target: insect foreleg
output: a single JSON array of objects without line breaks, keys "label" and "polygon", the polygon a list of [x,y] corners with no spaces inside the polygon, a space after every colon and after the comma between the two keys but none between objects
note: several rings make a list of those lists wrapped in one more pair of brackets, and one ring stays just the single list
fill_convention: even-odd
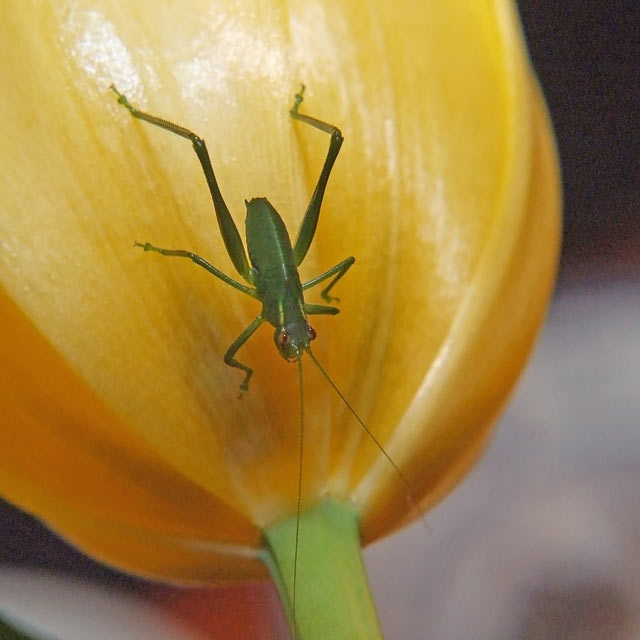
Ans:
[{"label": "insect foreleg", "polygon": [[239,274],[249,283],[253,285],[253,279],[243,243],[237,228],[224,201],[217,183],[205,142],[193,132],[186,128],[163,119],[141,111],[131,105],[125,95],[120,93],[115,86],[111,84],[111,88],[118,97],[118,102],[128,109],[132,116],[190,140],[204,172],[212,199],[219,227],[229,256]]},{"label": "insect foreleg", "polygon": [[153,251],[166,256],[173,256],[186,258],[191,260],[196,264],[202,267],[215,276],[227,284],[257,299],[257,294],[255,289],[240,283],[228,276],[204,259],[198,255],[192,252],[184,250],[174,250],[157,247],[148,243],[143,243],[135,242],[134,245],[140,247],[145,251]]},{"label": "insect foreleg", "polygon": [[293,247],[294,258],[296,266],[300,265],[306,255],[311,244],[316,230],[321,206],[326,186],[334,163],[342,145],[343,137],[339,128],[335,126],[298,112],[298,108],[303,98],[304,88],[303,84],[300,93],[296,94],[294,105],[290,111],[290,116],[306,123],[331,135],[329,148],[320,176],[305,213]]},{"label": "insect foreleg", "polygon": [[333,287],[345,274],[355,261],[355,257],[349,257],[331,268],[325,272],[307,282],[302,285],[303,290],[306,290],[317,285],[327,279],[335,275],[332,281],[325,287],[321,293],[321,297],[328,302],[335,301],[339,301],[339,298],[329,296],[329,292]]},{"label": "insect foreleg", "polygon": [[227,350],[224,356],[224,362],[229,366],[241,369],[246,373],[245,378],[240,386],[241,393],[248,390],[248,384],[253,372],[251,368],[236,360],[234,356],[237,352],[248,340],[252,335],[264,321],[262,313],[253,320],[253,321],[234,341]]}]

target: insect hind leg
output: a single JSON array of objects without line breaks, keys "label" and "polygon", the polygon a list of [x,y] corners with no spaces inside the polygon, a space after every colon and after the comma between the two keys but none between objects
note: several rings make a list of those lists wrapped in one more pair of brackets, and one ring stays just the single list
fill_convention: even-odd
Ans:
[{"label": "insect hind leg", "polygon": [[339,153],[343,140],[342,132],[338,127],[304,114],[299,113],[298,108],[302,101],[305,87],[302,85],[300,92],[296,94],[293,106],[290,110],[291,117],[306,123],[331,135],[330,144],[320,176],[310,200],[293,247],[294,259],[297,267],[301,264],[309,249],[316,231],[320,210],[326,187],[332,168]]},{"label": "insect hind leg", "polygon": [[228,254],[234,266],[240,275],[250,284],[254,284],[252,274],[241,237],[222,196],[216,179],[206,145],[203,139],[192,131],[186,128],[164,119],[139,110],[131,104],[125,95],[118,91],[113,83],[110,88],[118,98],[118,102],[126,108],[133,117],[144,121],[191,141],[194,150],[199,160],[208,185],[221,234]]}]

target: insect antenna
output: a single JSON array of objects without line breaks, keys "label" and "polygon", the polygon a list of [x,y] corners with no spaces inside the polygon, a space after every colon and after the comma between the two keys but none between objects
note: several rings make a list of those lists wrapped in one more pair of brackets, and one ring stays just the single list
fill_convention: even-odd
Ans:
[{"label": "insect antenna", "polygon": [[405,486],[407,500],[414,511],[419,518],[428,533],[431,533],[431,529],[426,521],[424,515],[419,506],[418,502],[413,495],[412,487],[403,472],[387,452],[383,446],[352,406],[337,386],[309,348],[306,351],[324,377],[351,413],[391,465]]},{"label": "insect antenna", "polygon": [[299,458],[298,481],[295,537],[293,571],[292,606],[292,613],[294,633],[294,638],[297,638],[296,603],[297,569],[299,538],[299,533],[301,506],[302,492],[303,466],[304,440],[304,400],[303,377],[302,358],[297,358],[300,398],[300,422],[299,445]]}]

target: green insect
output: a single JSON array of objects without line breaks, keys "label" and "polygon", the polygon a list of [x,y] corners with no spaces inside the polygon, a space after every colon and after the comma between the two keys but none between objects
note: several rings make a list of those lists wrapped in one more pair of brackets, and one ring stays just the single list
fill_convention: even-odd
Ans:
[{"label": "green insect", "polygon": [[[255,198],[246,202],[246,240],[249,260],[239,233],[221,194],[204,140],[190,130],[166,120],[138,110],[112,85],[118,100],[134,117],[190,140],[203,170],[213,202],[218,223],[227,252],[236,270],[248,285],[236,281],[195,253],[180,249],[165,249],[146,243],[134,243],[144,250],[189,259],[229,285],[262,302],[262,311],[231,344],[223,357],[226,364],[244,371],[245,376],[240,386],[241,394],[247,390],[253,370],[235,358],[238,351],[265,321],[275,327],[274,339],[277,350],[284,359],[298,363],[301,406],[297,514],[299,524],[301,502],[304,425],[302,370],[302,356],[307,353],[359,423],[394,468],[407,489],[407,498],[418,514],[422,516],[407,479],[326,372],[312,352],[310,344],[316,337],[316,332],[308,321],[308,315],[339,314],[338,307],[308,303],[304,299],[304,291],[330,280],[320,294],[327,303],[338,300],[328,294],[356,260],[350,256],[306,283],[301,283],[298,269],[308,252],[316,231],[322,202],[329,177],[343,142],[343,136],[339,128],[297,111],[303,99],[304,84],[296,95],[290,113],[291,117],[330,134],[329,149],[319,178],[304,215],[296,240],[292,244],[282,218],[266,198]],[[292,615],[295,622],[295,604],[298,545],[298,529],[296,528],[294,559]]]},{"label": "green insect", "polygon": [[236,353],[265,321],[275,326],[274,340],[279,353],[288,361],[298,361],[305,351],[309,352],[311,342],[317,335],[307,319],[307,315],[322,314],[334,315],[340,312],[337,307],[306,303],[302,292],[329,279],[333,278],[320,294],[327,303],[337,299],[329,296],[329,291],[355,262],[355,257],[349,257],[306,283],[301,284],[298,269],[309,249],[316,231],[321,205],[330,173],[343,141],[342,133],[337,127],[297,112],[303,97],[304,87],[296,94],[291,116],[330,134],[329,148],[320,177],[306,211],[293,247],[282,218],[266,198],[255,198],[246,202],[246,239],[250,264],[239,233],[221,194],[204,140],[190,130],[158,117],[139,111],[112,84],[111,89],[117,94],[119,103],[125,106],[133,116],[190,140],[204,172],[225,246],[235,269],[250,286],[241,283],[228,276],[200,256],[189,251],[159,248],[149,243],[135,243],[146,251],[154,251],[164,255],[188,258],[231,286],[262,302],[262,311],[234,341],[224,355],[224,363],[246,372],[240,387],[242,391],[247,391],[253,369],[235,359]]}]

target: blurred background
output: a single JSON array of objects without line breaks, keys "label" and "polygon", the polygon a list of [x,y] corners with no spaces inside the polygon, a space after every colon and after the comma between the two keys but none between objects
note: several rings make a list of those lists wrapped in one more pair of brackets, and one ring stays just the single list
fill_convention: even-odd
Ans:
[{"label": "blurred background", "polygon": [[[565,0],[561,3],[520,0],[519,5],[531,56],[547,98],[559,146],[565,190],[565,231],[559,280],[550,314],[537,348],[485,456],[455,491],[428,516],[432,535],[415,526],[371,547],[364,553],[385,634],[394,640],[451,639],[493,640],[640,639],[640,261],[640,4],[635,0]],[[86,631],[72,625],[83,616],[92,621],[92,639],[104,628],[104,638],[216,638],[220,640],[287,638],[275,591],[269,584],[194,590],[164,588],[116,573],[79,554],[28,515],[0,501],[0,610],[33,623],[46,622],[51,637],[67,640],[86,638]]]}]

